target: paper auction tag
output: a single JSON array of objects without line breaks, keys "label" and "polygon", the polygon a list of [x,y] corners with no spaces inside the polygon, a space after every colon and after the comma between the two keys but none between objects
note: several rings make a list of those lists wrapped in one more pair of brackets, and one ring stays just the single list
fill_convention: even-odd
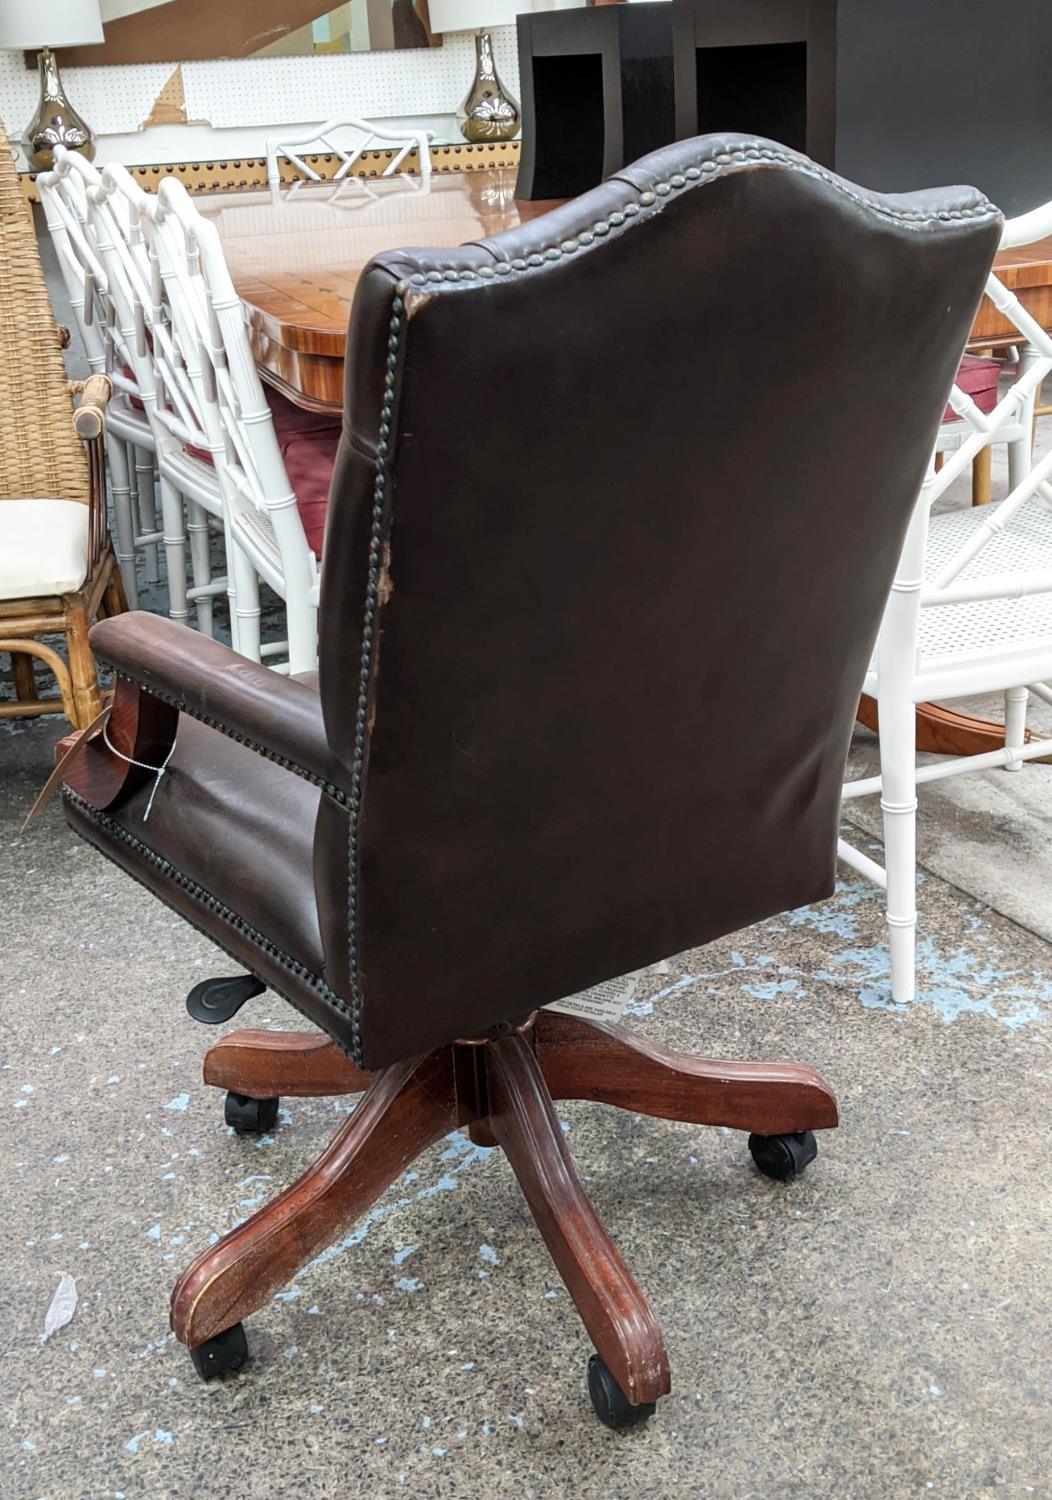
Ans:
[{"label": "paper auction tag", "polygon": [[639,991],[641,979],[650,971],[643,969],[603,982],[581,993],[550,1004],[544,1008],[561,1013],[608,1024],[620,1020],[629,1004]]}]

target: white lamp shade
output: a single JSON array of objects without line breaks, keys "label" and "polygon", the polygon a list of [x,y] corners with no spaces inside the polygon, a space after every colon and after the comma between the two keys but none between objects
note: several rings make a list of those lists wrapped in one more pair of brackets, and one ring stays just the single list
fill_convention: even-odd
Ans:
[{"label": "white lamp shade", "polygon": [[104,36],[98,0],[0,0],[0,48],[28,48],[88,45],[103,42]]},{"label": "white lamp shade", "polygon": [[513,25],[518,14],[533,9],[532,0],[429,0],[428,9],[431,31],[437,33],[493,28],[498,26]]}]

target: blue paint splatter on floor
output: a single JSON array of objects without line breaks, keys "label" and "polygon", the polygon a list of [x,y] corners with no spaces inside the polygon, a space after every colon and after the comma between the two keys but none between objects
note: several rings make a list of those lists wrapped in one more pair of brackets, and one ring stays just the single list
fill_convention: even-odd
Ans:
[{"label": "blue paint splatter on floor", "polygon": [[779,961],[768,950],[752,955],[738,947],[729,953],[729,966],[682,976],[656,992],[645,1005],[632,1005],[625,1014],[642,1018],[658,1002],[687,985],[702,985],[715,995],[728,994],[714,983],[726,978],[752,1000],[771,1001],[783,995],[807,995],[814,979],[855,994],[863,1008],[903,1015],[916,1006],[929,1007],[947,1024],[967,1015],[984,1015],[1014,1032],[1052,1017],[1052,977],[1037,969],[1022,969],[983,927],[985,910],[981,905],[960,911],[959,940],[953,948],[945,948],[938,939],[924,932],[923,913],[917,947],[917,996],[910,1006],[897,1005],[891,998],[889,951],[884,936],[867,946],[861,919],[867,904],[878,919],[881,894],[865,880],[842,880],[829,900],[788,913],[776,924],[770,922],[755,930],[758,943],[768,943],[772,936],[789,929],[810,929],[823,939],[824,961],[817,970]]},{"label": "blue paint splatter on floor", "polygon": [[780,981],[771,981],[741,985],[742,993],[759,1000],[770,1000],[781,994],[801,994],[801,986],[798,980],[794,978],[787,978]]},{"label": "blue paint splatter on floor", "polygon": [[867,947],[859,942],[858,923],[849,911],[863,900],[880,901],[880,894],[864,882],[840,883],[831,901],[791,913],[788,919],[792,926],[809,926],[823,935],[841,936],[850,946],[830,956],[814,976],[822,981],[855,990],[862,1007],[902,1015],[917,1006],[928,1006],[947,1024],[969,1014],[984,1015],[1013,1030],[1047,1019],[1052,1010],[1052,979],[1039,970],[1022,971],[982,929],[982,912],[961,912],[963,931],[957,947],[947,950],[921,926],[916,949],[917,993],[910,1005],[897,1004],[891,998],[890,955],[884,939]]}]

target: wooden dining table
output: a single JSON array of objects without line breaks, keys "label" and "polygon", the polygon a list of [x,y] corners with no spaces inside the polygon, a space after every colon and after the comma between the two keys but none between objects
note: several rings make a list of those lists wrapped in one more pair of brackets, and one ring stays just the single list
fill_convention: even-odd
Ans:
[{"label": "wooden dining table", "polygon": [[[398,177],[299,184],[293,187],[198,196],[198,208],[216,223],[236,288],[244,303],[256,361],[262,377],[303,408],[338,411],[343,405],[343,366],[350,309],[359,276],[375,253],[402,246],[417,248],[456,246],[518,225],[557,206],[557,202],[516,200],[514,167],[434,174],[426,191],[417,178]],[[1001,252],[994,263],[999,276],[1043,326],[1052,329],[1052,237],[1025,247]],[[974,323],[969,348],[976,352],[1019,342],[1019,332],[984,298]]]},{"label": "wooden dining table", "polygon": [[304,183],[274,191],[268,189],[196,198],[199,209],[216,223],[235,286],[244,303],[253,353],[262,378],[299,406],[316,411],[341,410],[343,405],[343,371],[349,315],[358,279],[373,255],[397,247],[429,248],[454,246],[508,229],[548,211],[555,203],[515,199],[516,170],[507,168],[433,174],[426,190],[417,178],[349,179],[340,182]]},{"label": "wooden dining table", "polygon": [[[262,378],[299,406],[316,411],[341,411],[348,321],[358,279],[371,257],[386,249],[457,246],[514,227],[557,206],[556,202],[516,200],[514,168],[433,174],[428,189],[412,178],[332,181],[198,197],[198,208],[216,223],[236,288],[244,303],[253,353]],[[994,263],[999,277],[1043,327],[1052,329],[1052,237],[1025,247],[999,253]],[[923,704],[918,707],[917,749],[959,755],[978,753],[1003,744],[1003,727],[938,705]],[[969,349],[978,352],[1019,342],[1018,330],[984,298],[973,326]],[[859,720],[876,729],[876,704],[863,698]]]}]

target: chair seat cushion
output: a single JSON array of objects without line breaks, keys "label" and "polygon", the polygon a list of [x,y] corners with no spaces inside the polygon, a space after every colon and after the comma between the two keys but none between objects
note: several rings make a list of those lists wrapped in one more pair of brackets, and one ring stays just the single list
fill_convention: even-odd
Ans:
[{"label": "chair seat cushion", "polygon": [[84,582],[87,571],[89,506],[74,500],[26,498],[0,501],[0,600],[62,595],[76,591]]},{"label": "chair seat cushion", "polygon": [[[997,405],[1000,364],[996,359],[965,355],[955,378],[955,384],[971,397],[981,412],[988,413]],[[959,417],[948,404],[943,415],[943,422],[960,421]]]}]

